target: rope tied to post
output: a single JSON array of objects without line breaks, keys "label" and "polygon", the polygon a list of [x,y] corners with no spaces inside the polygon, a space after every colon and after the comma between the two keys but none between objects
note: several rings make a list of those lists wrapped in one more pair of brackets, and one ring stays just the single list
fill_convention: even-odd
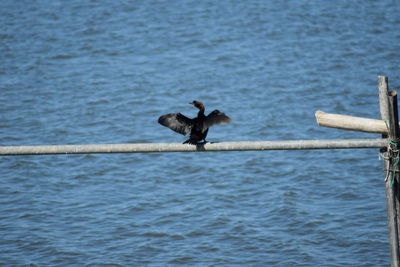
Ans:
[{"label": "rope tied to post", "polygon": [[400,144],[400,139],[392,140],[394,139],[388,139],[387,156],[387,157],[389,161],[389,167],[386,174],[385,181],[386,183],[390,176],[391,176],[390,186],[392,188],[395,182],[395,177],[397,172],[398,173],[399,172],[400,162],[400,152],[399,148]]},{"label": "rope tied to post", "polygon": [[[387,151],[387,157],[384,157],[385,160],[388,160],[389,164],[388,165],[388,169],[386,170],[385,181],[386,183],[391,175],[390,188],[392,188],[396,180],[395,178],[397,173],[399,172],[400,160],[400,150],[399,152],[400,139],[398,138],[392,139],[394,138],[388,138]],[[388,120],[384,120],[385,123],[388,130],[389,133],[390,131],[389,122]]]}]

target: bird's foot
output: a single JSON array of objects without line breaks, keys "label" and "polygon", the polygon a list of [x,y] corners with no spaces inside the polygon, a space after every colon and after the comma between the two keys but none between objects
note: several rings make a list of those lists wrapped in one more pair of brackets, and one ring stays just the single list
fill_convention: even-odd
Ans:
[{"label": "bird's foot", "polygon": [[202,142],[197,141],[189,139],[184,142],[182,143],[184,144],[199,145],[203,145],[207,143],[209,143],[209,142],[205,140]]},{"label": "bird's foot", "polygon": [[190,139],[187,140],[183,142],[183,144],[187,144],[196,145],[196,142]]}]

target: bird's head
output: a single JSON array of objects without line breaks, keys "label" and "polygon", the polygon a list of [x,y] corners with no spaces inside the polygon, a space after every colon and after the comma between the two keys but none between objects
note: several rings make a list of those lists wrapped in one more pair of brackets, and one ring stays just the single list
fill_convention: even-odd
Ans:
[{"label": "bird's head", "polygon": [[204,110],[204,104],[202,102],[194,100],[195,101],[188,103],[193,105],[200,110]]}]

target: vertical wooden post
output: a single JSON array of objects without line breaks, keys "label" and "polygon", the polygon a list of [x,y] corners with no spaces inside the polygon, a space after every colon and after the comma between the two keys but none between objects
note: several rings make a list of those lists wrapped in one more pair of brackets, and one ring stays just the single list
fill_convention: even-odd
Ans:
[{"label": "vertical wooden post", "polygon": [[[397,94],[396,91],[389,91],[388,95],[389,105],[389,126],[390,130],[389,135],[391,141],[390,145],[391,151],[389,151],[389,161],[391,162],[392,176],[393,174],[392,181],[393,200],[395,204],[397,214],[396,215],[398,240],[400,240],[400,195],[399,172],[399,142],[400,132],[398,120]],[[399,245],[400,247],[400,241],[398,241]]]},{"label": "vertical wooden post", "polygon": [[[398,203],[398,183],[392,184],[392,176],[393,174],[391,169],[393,165],[393,159],[390,152],[386,149],[381,151],[384,159],[385,187],[387,207],[388,226],[391,255],[391,267],[400,267],[399,234],[399,228],[398,211],[399,207]],[[388,78],[384,76],[378,76],[379,89],[380,111],[382,120],[386,121],[389,128],[389,138],[393,140],[397,139],[399,134],[398,129],[397,100],[397,95],[392,93],[389,94],[388,82]]]}]

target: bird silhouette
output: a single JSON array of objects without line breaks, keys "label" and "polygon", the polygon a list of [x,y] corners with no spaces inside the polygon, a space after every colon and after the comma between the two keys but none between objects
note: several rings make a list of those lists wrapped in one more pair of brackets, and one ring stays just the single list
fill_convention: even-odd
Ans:
[{"label": "bird silhouette", "polygon": [[209,128],[214,125],[231,123],[231,119],[223,113],[216,109],[206,116],[204,112],[205,112],[205,107],[203,103],[199,101],[194,101],[190,103],[200,110],[199,111],[196,117],[191,119],[185,116],[180,113],[172,113],[164,115],[158,118],[158,122],[162,125],[169,128],[174,131],[181,134],[186,135],[190,133],[189,139],[182,143],[186,144],[186,143],[195,145],[197,144],[206,143],[206,137],[208,133]]}]

